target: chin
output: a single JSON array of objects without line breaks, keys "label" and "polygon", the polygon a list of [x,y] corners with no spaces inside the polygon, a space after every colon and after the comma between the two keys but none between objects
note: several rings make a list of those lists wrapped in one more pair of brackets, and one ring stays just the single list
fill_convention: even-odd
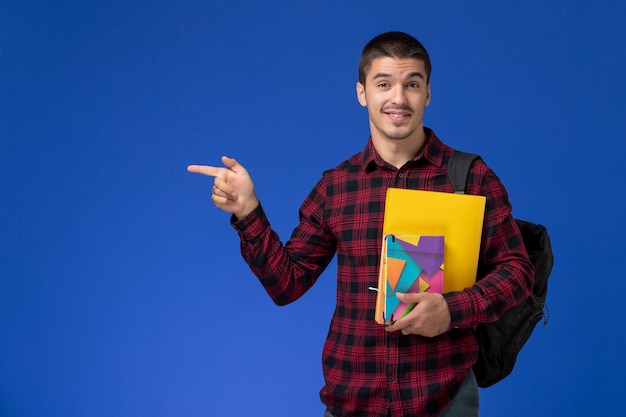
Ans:
[{"label": "chin", "polygon": [[398,132],[394,134],[387,134],[385,135],[388,139],[393,140],[398,140],[396,141],[404,140],[408,139],[411,135],[411,133],[410,132],[404,133]]}]

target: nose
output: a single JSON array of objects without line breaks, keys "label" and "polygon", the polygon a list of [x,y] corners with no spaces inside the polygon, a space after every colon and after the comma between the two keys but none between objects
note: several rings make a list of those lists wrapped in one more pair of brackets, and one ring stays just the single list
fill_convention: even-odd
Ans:
[{"label": "nose", "polygon": [[392,104],[398,105],[402,105],[406,104],[406,93],[403,85],[399,84],[392,89],[392,94],[391,98]]}]

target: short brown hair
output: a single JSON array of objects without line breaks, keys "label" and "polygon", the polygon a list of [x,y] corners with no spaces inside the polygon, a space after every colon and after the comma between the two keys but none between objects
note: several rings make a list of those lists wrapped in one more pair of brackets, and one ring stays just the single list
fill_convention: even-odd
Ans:
[{"label": "short brown hair", "polygon": [[387,32],[377,36],[368,42],[362,51],[358,70],[359,82],[364,85],[367,73],[374,59],[383,57],[400,58],[413,58],[424,62],[426,72],[427,82],[429,82],[432,68],[428,53],[423,45],[416,39],[410,35],[402,32]]}]

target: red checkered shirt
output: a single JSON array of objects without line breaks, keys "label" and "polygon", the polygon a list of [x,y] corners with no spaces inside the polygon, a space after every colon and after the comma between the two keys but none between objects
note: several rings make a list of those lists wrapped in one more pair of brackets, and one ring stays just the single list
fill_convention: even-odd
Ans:
[{"label": "red checkered shirt", "polygon": [[477,357],[477,344],[473,333],[478,322],[494,321],[505,311],[528,296],[532,287],[532,265],[529,261],[518,229],[511,215],[511,208],[505,188],[490,168],[481,159],[473,164],[468,177],[466,193],[487,196],[477,284],[460,292],[445,293],[452,320],[449,332],[433,338],[388,332],[374,320],[376,294],[368,287],[377,287],[386,189],[390,187],[446,192],[453,192],[447,174],[447,162],[453,150],[439,140],[431,130],[425,129],[428,141],[417,156],[399,169],[383,161],[369,141],[364,150],[332,169],[325,172],[303,203],[299,212],[300,222],[284,246],[271,228],[261,205],[244,219],[233,223],[240,236],[243,256],[270,296],[279,305],[288,304],[303,295],[316,281],[336,253],[337,257],[337,282],[336,305],[323,351],[323,369],[325,384],[320,393],[322,400],[334,416],[359,416],[437,416],[449,404]]}]

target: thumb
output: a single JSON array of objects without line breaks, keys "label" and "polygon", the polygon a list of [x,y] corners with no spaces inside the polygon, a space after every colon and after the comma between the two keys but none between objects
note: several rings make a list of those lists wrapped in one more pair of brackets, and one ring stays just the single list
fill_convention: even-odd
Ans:
[{"label": "thumb", "polygon": [[238,163],[234,158],[231,158],[227,156],[222,156],[221,160],[224,165],[233,171],[238,171],[244,168],[243,167],[243,166]]},{"label": "thumb", "polygon": [[420,302],[423,297],[422,293],[402,293],[398,292],[397,291],[396,296],[400,301],[408,303],[415,303],[413,304]]}]

